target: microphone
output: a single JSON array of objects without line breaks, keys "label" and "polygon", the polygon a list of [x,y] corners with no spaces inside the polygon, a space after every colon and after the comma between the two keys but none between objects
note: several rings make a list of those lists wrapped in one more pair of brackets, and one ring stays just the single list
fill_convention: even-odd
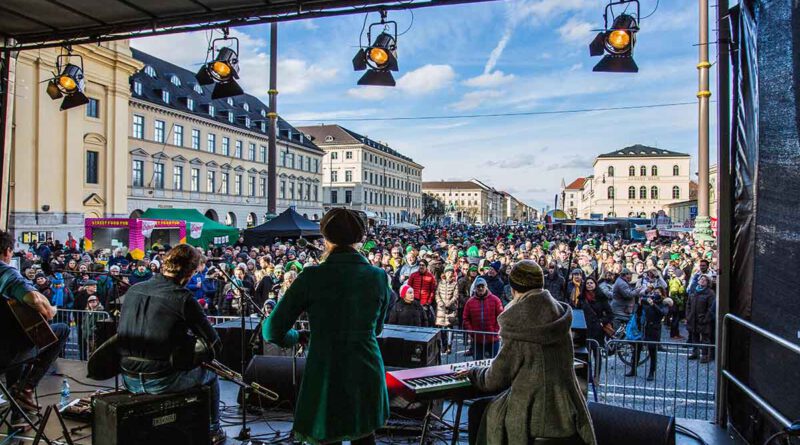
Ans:
[{"label": "microphone", "polygon": [[297,246],[301,248],[305,248],[313,251],[320,252],[320,249],[316,246],[310,243],[306,239],[301,237],[302,238],[299,238],[297,242]]}]

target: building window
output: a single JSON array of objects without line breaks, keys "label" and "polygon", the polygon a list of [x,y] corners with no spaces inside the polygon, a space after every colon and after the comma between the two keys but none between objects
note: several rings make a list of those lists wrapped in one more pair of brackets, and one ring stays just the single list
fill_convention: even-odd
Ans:
[{"label": "building window", "polygon": [[225,172],[224,171],[221,175],[221,182],[220,193],[224,195],[228,195],[229,183],[229,173]]},{"label": "building window", "polygon": [[639,192],[639,198],[642,199],[647,199],[647,189],[645,186],[641,186]]},{"label": "building window", "polygon": [[198,84],[194,84],[193,89],[196,93],[202,95],[203,93],[203,88]]},{"label": "building window", "polygon": [[304,198],[304,193],[303,195],[304,189],[304,184],[302,183],[298,183],[297,188],[297,196],[298,200],[302,201]]},{"label": "building window", "polygon": [[243,103],[242,107],[244,110],[249,112],[250,110],[249,104],[245,102],[246,103]]},{"label": "building window", "polygon": [[641,166],[640,169],[640,176],[647,176],[647,170],[646,166]]},{"label": "building window", "polygon": [[256,144],[254,143],[249,143],[248,148],[248,158],[251,162],[256,160],[255,156]]},{"label": "building window", "polygon": [[318,201],[318,190],[319,190],[317,185],[314,185],[313,194],[313,199],[315,202]]},{"label": "building window", "polygon": [[156,73],[155,69],[151,66],[147,65],[144,69],[145,73],[146,74],[151,77],[156,77]]},{"label": "building window", "polygon": [[133,137],[137,139],[144,139],[144,116],[138,115],[133,115]]},{"label": "building window", "polygon": [[608,169],[608,175],[609,177],[613,177],[614,175],[614,168],[613,166],[609,166]]},{"label": "building window", "polygon": [[197,150],[201,149],[200,148],[200,130],[196,129],[192,129],[192,149]]},{"label": "building window", "polygon": [[248,186],[249,196],[253,197],[256,196],[255,176],[249,176],[248,179]]},{"label": "building window", "polygon": [[212,117],[216,116],[215,115],[215,108],[213,105],[209,105],[208,108],[208,114]]},{"label": "building window", "polygon": [[86,117],[99,118],[99,99],[89,98],[89,102],[87,103],[86,110]]},{"label": "building window", "polygon": [[337,160],[338,158],[338,152],[333,151],[332,153],[331,151],[331,159],[333,160]]},{"label": "building window", "polygon": [[659,197],[659,191],[657,186],[652,186],[651,189],[650,196],[651,194],[651,199],[658,199]]},{"label": "building window", "polygon": [[91,184],[99,184],[99,152],[95,151],[87,151],[86,160],[86,183]]},{"label": "building window", "polygon": [[182,125],[174,125],[173,128],[173,145],[181,147],[183,146],[184,139],[183,138],[184,135],[183,130],[184,129]]},{"label": "building window", "polygon": [[352,203],[352,191],[350,190],[346,190],[345,193],[345,203],[349,204]]},{"label": "building window", "polygon": [[142,83],[138,81],[135,81],[133,87],[134,85],[134,93],[137,95],[142,95]]},{"label": "building window", "polygon": [[245,125],[248,129],[251,125],[251,121],[250,117],[245,117]]},{"label": "building window", "polygon": [[176,191],[183,191],[183,166],[174,166],[173,171],[173,189]]},{"label": "building window", "polygon": [[318,159],[314,159],[313,162],[313,168],[312,172],[315,173],[319,173],[319,161]]},{"label": "building window", "polygon": [[195,105],[195,103],[193,99],[191,98],[187,98],[187,107],[190,111],[194,111]]},{"label": "building window", "polygon": [[679,176],[679,174],[680,170],[678,165],[674,165],[673,168],[673,176]]},{"label": "building window", "polygon": [[239,158],[241,159],[243,155],[243,143],[240,139],[235,142],[235,148],[234,157]]},{"label": "building window", "polygon": [[173,85],[177,86],[181,86],[181,82],[179,78],[175,75],[172,75],[170,79],[170,81]]},{"label": "building window", "polygon": [[348,182],[352,182],[352,171],[348,170],[346,171],[345,172],[345,181]]},{"label": "building window", "polygon": [[227,100],[227,104],[232,107],[234,106],[234,102],[232,98],[229,97]]},{"label": "building window", "polygon": [[234,195],[241,196],[242,192],[242,175],[235,175],[234,186]]},{"label": "building window", "polygon": [[634,166],[630,166],[629,169],[629,175],[630,177],[634,177],[635,176],[635,172],[636,170]]},{"label": "building window", "polygon": [[259,148],[259,161],[263,163],[267,163],[267,147],[263,145],[262,144]]},{"label": "building window", "polygon": [[169,91],[163,90],[162,91],[162,101],[165,103],[169,103],[170,101],[170,95]]},{"label": "building window", "polygon": [[262,117],[266,117],[267,113],[265,109],[261,109],[260,114]]},{"label": "building window", "polygon": [[658,176],[658,167],[655,165],[654,164],[651,168],[651,176]]},{"label": "building window", "polygon": [[306,161],[305,168],[306,171],[311,171],[311,157],[309,156],[310,157],[306,157]]},{"label": "building window", "polygon": [[164,188],[164,163],[154,163],[153,174],[153,187],[160,190]]},{"label": "building window", "polygon": [[336,190],[332,190],[331,193],[331,203],[334,204],[338,203],[338,193]]},{"label": "building window", "polygon": [[331,182],[338,182],[338,171],[334,170],[332,170],[331,173]]},{"label": "building window", "polygon": [[628,198],[631,199],[635,199],[636,197],[636,189],[634,186],[630,186],[628,189]]},{"label": "building window", "polygon": [[207,133],[207,151],[211,153],[215,153],[216,151],[216,138],[215,134],[211,133]]},{"label": "building window", "polygon": [[285,199],[286,183],[283,179],[280,183],[279,196],[281,199]]},{"label": "building window", "polygon": [[190,191],[193,192],[199,192],[199,183],[200,169],[196,168],[192,168],[191,170],[190,185]]},{"label": "building window", "polygon": [[352,151],[346,151],[345,154],[345,158],[348,159],[348,160],[353,158],[353,156]]},{"label": "building window", "polygon": [[300,170],[303,170],[304,163],[304,159],[303,155],[298,154],[297,159],[297,163],[298,167],[296,167]]},{"label": "building window", "polygon": [[143,172],[144,162],[140,160],[134,160],[132,164],[132,185],[135,187],[143,187]]},{"label": "building window", "polygon": [[266,178],[262,177],[260,178],[259,179],[259,196],[264,197],[266,196],[266,188],[267,190],[266,182]]},{"label": "building window", "polygon": [[680,199],[680,187],[678,186],[674,186],[672,189],[672,198],[675,199]]},{"label": "building window", "polygon": [[227,136],[222,138],[221,154],[224,156],[229,156],[230,154],[230,140]]},{"label": "building window", "polygon": [[165,122],[160,120],[154,120],[154,141],[160,143],[165,143]]},{"label": "building window", "polygon": [[293,182],[289,182],[289,197],[291,200],[295,200],[295,183]]},{"label": "building window", "polygon": [[228,121],[231,123],[233,123],[235,119],[234,118],[234,113],[230,111],[228,113]]},{"label": "building window", "polygon": [[215,179],[216,179],[215,171],[207,171],[207,192],[210,193],[215,193],[216,191],[216,183]]}]

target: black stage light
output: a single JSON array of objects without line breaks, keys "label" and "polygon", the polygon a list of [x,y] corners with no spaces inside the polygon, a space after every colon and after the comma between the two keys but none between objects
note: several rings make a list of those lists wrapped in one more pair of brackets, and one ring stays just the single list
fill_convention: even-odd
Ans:
[{"label": "black stage light", "polygon": [[[381,12],[382,18],[380,23],[374,23],[370,25],[367,36],[367,40],[371,41],[371,30],[373,26],[384,26],[385,30],[380,33],[375,39],[371,46],[366,47],[359,50],[353,60],[353,66],[355,71],[367,71],[358,81],[358,85],[389,86],[395,86],[396,83],[390,71],[398,71],[396,27],[396,23],[392,21],[387,22],[385,12]],[[389,23],[394,25],[394,34],[387,32]]]},{"label": "black stage light", "polygon": [[[56,69],[58,73],[52,78],[47,81],[46,92],[51,99],[56,100],[64,98],[60,106],[60,110],[65,110],[86,104],[90,101],[84,92],[85,88],[85,78],[82,66],[82,56],[73,56],[69,50],[67,54],[62,54],[57,57],[56,64]],[[76,58],[80,61],[80,65],[76,65],[68,62],[72,58]]]},{"label": "black stage light", "polygon": [[[609,30],[607,20],[608,9],[617,4],[631,3],[631,0],[622,0],[608,4],[604,16],[606,23],[606,29],[597,34],[589,46],[591,57],[604,56],[592,70],[596,72],[622,72],[633,73],[638,72],[638,67],[633,58],[633,53],[636,42],[636,36],[639,29],[636,18],[638,15],[621,14],[615,18]],[[636,2],[638,11],[638,1]]]},{"label": "black stage light", "polygon": [[228,41],[235,42],[236,50],[231,46],[225,46],[219,49],[216,56],[213,60],[205,62],[196,75],[199,85],[206,85],[215,84],[212,94],[212,99],[224,98],[243,94],[243,90],[235,80],[239,78],[238,55],[239,42],[237,38],[228,38],[228,32],[224,31],[225,37],[221,39],[216,39],[212,41],[208,49],[208,54],[213,54],[215,47],[215,43],[219,41]]}]

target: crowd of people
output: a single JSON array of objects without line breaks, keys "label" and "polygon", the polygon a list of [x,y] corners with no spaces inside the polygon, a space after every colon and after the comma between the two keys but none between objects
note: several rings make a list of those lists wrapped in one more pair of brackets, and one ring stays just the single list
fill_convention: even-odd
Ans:
[{"label": "crowd of people", "polygon": [[[393,291],[385,322],[392,324],[475,331],[468,353],[478,359],[496,356],[499,341],[497,317],[512,299],[508,275],[514,263],[527,259],[536,261],[545,272],[545,287],[554,298],[584,312],[589,336],[603,345],[621,324],[626,326],[626,338],[633,340],[661,341],[662,324],[668,325],[671,341],[685,340],[681,326],[685,323],[689,343],[710,344],[714,341],[716,260],[714,246],[694,242],[690,236],[635,242],[614,234],[573,234],[530,226],[452,226],[424,228],[413,233],[381,227],[370,229],[360,250],[371,264],[386,271]],[[242,311],[255,312],[254,304],[269,313],[305,267],[318,264],[324,247],[320,240],[301,247],[297,240],[285,239],[263,246],[246,246],[241,238],[234,245],[198,248],[206,260],[186,285],[207,315],[238,315]],[[130,286],[160,273],[162,259],[171,246],[159,245],[140,260],[133,260],[124,249],[81,251],[80,243],[70,237],[64,244],[50,240],[18,252],[22,272],[56,307],[90,311],[116,311]],[[689,357],[706,362],[712,359],[708,348],[698,348]],[[450,353],[452,334],[444,331],[443,352]],[[657,354],[650,355],[650,376],[655,372]],[[253,300],[239,298],[245,291]],[[635,376],[635,364],[629,374]]]}]

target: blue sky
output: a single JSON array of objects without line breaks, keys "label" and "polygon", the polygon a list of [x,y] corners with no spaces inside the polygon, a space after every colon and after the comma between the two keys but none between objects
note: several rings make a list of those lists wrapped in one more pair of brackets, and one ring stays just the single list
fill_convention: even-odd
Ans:
[{"label": "blue sky", "polygon": [[[340,121],[336,119],[406,116],[430,116],[564,110],[694,101],[697,88],[697,0],[662,0],[653,16],[642,21],[635,52],[639,74],[592,73],[592,66],[600,59],[588,57],[588,44],[602,24],[603,0],[516,0],[414,10],[408,11],[389,12],[389,19],[397,21],[400,33],[408,29],[398,40],[399,73],[395,73],[397,88],[361,87],[355,85],[361,74],[352,70],[351,60],[357,50],[364,14],[286,23],[279,25],[278,112],[295,126],[334,122],[387,144],[425,166],[423,180],[478,178],[537,207],[552,203],[561,181],[590,174],[595,155],[638,143],[697,155],[697,106],[691,105],[678,107],[537,116],[398,121]],[[245,90],[266,100],[268,85],[268,24],[235,29],[241,41],[241,75]],[[133,40],[131,45],[192,70],[204,60],[205,32]],[[643,17],[653,11],[657,0],[640,0]],[[378,13],[368,15],[367,23],[379,21]]]}]

